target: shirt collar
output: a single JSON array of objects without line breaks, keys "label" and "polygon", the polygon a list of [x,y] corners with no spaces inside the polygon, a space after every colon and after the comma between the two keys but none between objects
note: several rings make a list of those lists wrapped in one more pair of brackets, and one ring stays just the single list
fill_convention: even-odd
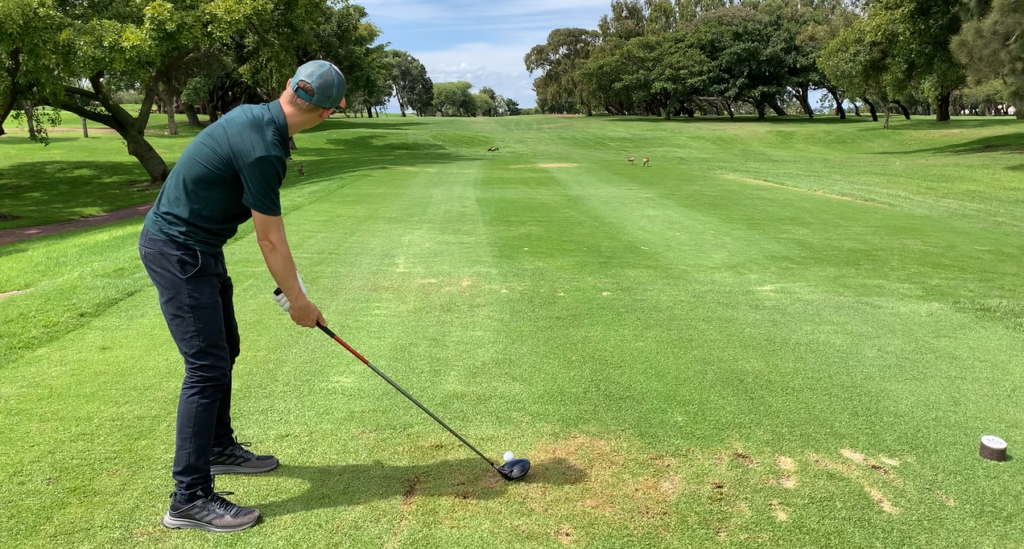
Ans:
[{"label": "shirt collar", "polygon": [[266,105],[275,124],[279,143],[282,147],[283,152],[287,156],[290,149],[287,121],[285,117],[283,109],[280,104],[280,100],[275,100]]}]

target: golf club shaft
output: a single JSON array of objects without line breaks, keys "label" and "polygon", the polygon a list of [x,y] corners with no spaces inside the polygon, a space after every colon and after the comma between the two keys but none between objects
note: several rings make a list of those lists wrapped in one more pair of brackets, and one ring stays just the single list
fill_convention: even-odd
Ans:
[{"label": "golf club shaft", "polygon": [[498,469],[497,465],[489,459],[443,421],[423,405],[419,401],[406,391],[349,345],[331,330],[318,322],[317,327],[341,345],[388,383],[458,439],[464,444],[492,466],[493,468]]}]

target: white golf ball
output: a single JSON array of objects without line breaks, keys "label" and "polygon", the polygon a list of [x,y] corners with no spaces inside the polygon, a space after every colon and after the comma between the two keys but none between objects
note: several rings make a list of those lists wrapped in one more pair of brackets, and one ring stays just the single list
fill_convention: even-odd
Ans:
[{"label": "white golf ball", "polygon": [[508,462],[514,459],[514,454],[510,451],[506,451],[503,456],[504,462]]}]

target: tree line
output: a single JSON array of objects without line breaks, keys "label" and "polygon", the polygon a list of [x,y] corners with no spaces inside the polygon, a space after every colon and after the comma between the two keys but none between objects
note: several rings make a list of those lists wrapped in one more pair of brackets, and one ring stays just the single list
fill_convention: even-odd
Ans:
[{"label": "tree line", "polygon": [[876,120],[881,110],[887,129],[890,113],[934,115],[937,121],[947,121],[952,113],[1004,114],[1014,106],[1018,118],[1024,117],[1024,37],[1020,36],[1024,11],[1024,1],[995,0],[613,0],[610,13],[601,18],[596,29],[566,28],[552,30],[545,43],[533,47],[524,59],[527,70],[540,75],[534,81],[538,107],[545,112],[660,115],[668,120],[673,116],[756,114],[763,119],[769,111],[781,115],[797,112],[814,117],[810,90],[820,90],[835,114],[844,119],[848,102],[859,116],[862,107]]}]

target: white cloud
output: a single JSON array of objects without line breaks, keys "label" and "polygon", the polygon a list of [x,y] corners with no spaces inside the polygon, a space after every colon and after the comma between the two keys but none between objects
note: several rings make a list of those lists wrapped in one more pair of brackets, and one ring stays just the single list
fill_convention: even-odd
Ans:
[{"label": "white cloud", "polygon": [[524,107],[534,106],[536,99],[532,88],[533,78],[525,69],[523,58],[530,48],[545,41],[551,30],[562,27],[595,28],[600,16],[608,11],[610,0],[520,0],[516,2],[481,2],[477,0],[450,0],[443,2],[428,0],[358,0],[368,11],[371,20],[385,32],[381,39],[391,42],[394,47],[408,51],[423,62],[434,82],[465,80],[471,82],[476,90],[487,85],[500,94],[515,99]]},{"label": "white cloud", "polygon": [[462,44],[450,49],[414,53],[424,64],[431,78],[436,82],[463,80],[471,82],[474,86],[474,92],[485,86],[493,88],[497,93],[515,99],[524,107],[535,105],[535,95],[532,89],[533,77],[526,70],[522,59],[532,46],[544,40],[528,41],[513,45],[503,45],[487,43],[472,43]]}]

